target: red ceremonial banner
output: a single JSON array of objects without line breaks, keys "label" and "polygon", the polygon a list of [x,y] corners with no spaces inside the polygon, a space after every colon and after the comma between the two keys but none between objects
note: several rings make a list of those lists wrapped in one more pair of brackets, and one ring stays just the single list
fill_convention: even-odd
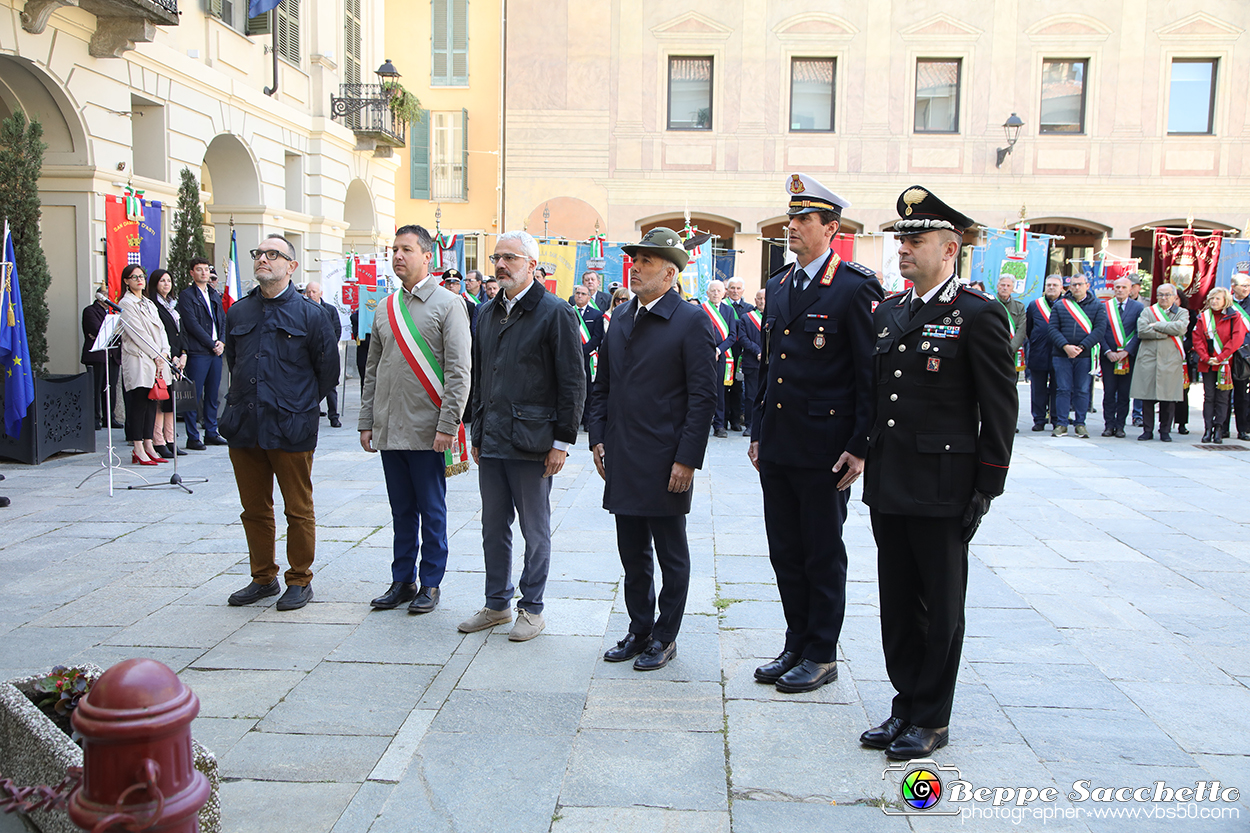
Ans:
[{"label": "red ceremonial banner", "polygon": [[855,234],[837,234],[831,242],[831,248],[843,261],[848,262],[853,261],[855,238]]},{"label": "red ceremonial banner", "polygon": [[128,263],[139,263],[140,243],[141,239],[137,221],[127,219],[123,197],[108,195],[106,199],[105,211],[106,229],[106,268],[109,300],[117,301],[122,296],[121,273]]},{"label": "red ceremonial banner", "polygon": [[1192,229],[1187,229],[1180,234],[1171,234],[1160,229],[1155,229],[1152,273],[1155,277],[1154,289],[1163,281],[1174,283],[1185,295],[1189,309],[1196,310],[1201,308],[1208,293],[1214,286],[1222,239],[1222,230],[1204,231],[1201,237]]}]

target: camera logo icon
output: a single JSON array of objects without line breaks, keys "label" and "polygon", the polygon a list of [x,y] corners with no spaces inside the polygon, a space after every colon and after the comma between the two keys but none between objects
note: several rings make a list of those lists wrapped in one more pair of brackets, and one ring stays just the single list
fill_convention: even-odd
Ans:
[{"label": "camera logo icon", "polygon": [[885,815],[958,815],[959,808],[941,804],[946,791],[946,784],[960,780],[960,771],[956,767],[940,764],[930,759],[918,759],[889,765],[883,772],[883,780],[898,780],[897,800],[882,806]]}]

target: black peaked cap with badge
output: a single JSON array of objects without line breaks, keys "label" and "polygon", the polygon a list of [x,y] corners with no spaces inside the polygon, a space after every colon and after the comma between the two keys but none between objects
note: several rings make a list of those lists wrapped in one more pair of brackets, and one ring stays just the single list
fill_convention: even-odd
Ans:
[{"label": "black peaked cap with badge", "polygon": [[899,234],[916,233],[940,229],[949,230],[961,234],[976,225],[975,221],[948,205],[926,188],[917,185],[909,188],[902,192],[897,201],[897,212],[901,218],[893,224],[893,231]]}]

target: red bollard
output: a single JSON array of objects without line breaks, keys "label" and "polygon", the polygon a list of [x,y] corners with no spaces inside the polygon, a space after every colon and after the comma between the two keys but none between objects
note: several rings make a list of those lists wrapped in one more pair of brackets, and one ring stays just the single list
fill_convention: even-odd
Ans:
[{"label": "red bollard", "polygon": [[72,725],[83,736],[84,772],[82,784],[71,795],[68,814],[75,825],[99,833],[115,829],[189,833],[197,831],[197,812],[210,795],[210,784],[204,775],[194,769],[190,724],[199,711],[199,699],[165,664],[149,659],[129,659],[106,670],[73,712]]}]

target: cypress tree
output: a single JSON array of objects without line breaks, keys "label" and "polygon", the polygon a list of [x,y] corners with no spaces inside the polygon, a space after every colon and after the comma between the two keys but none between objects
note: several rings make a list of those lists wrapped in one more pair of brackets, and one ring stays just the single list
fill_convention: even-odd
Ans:
[{"label": "cypress tree", "polygon": [[48,356],[47,333],[49,314],[46,295],[51,279],[41,242],[40,229],[41,208],[38,185],[46,143],[42,140],[43,126],[36,120],[28,120],[24,112],[18,110],[0,124],[0,226],[7,218],[12,235],[21,294],[31,364],[35,373],[42,376]]},{"label": "cypress tree", "polygon": [[200,206],[198,181],[189,168],[182,167],[178,201],[167,261],[167,267],[176,291],[180,291],[192,283],[189,271],[192,259],[208,257],[203,230],[204,219]]}]

